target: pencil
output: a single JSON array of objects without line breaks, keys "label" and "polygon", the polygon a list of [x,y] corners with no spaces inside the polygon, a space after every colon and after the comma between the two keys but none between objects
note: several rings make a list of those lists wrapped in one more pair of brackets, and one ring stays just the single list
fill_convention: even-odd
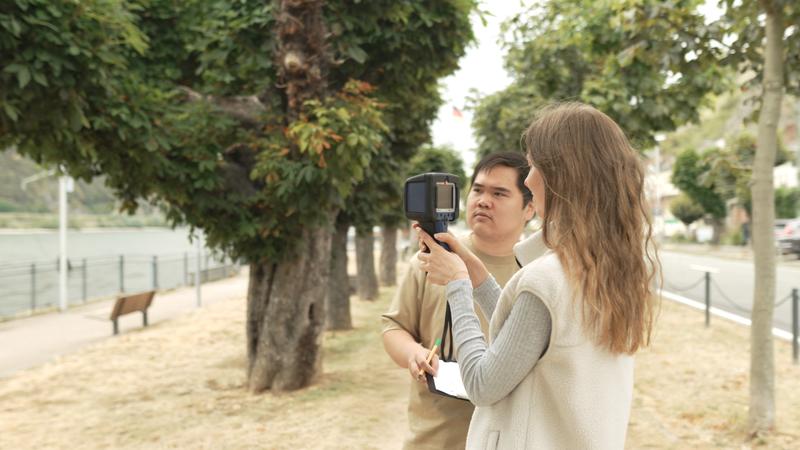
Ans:
[{"label": "pencil", "polygon": [[[437,349],[441,342],[441,338],[437,338],[434,345],[431,349],[426,360],[427,364],[430,364],[434,355],[435,355]],[[419,374],[421,377],[424,373],[424,369],[420,369]]]}]

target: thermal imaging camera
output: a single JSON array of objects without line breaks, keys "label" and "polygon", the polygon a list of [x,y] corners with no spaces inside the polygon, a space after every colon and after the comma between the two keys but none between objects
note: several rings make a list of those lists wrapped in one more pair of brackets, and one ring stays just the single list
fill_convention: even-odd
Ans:
[{"label": "thermal imaging camera", "polygon": [[[448,222],[452,222],[457,219],[459,212],[459,200],[458,177],[448,173],[424,173],[408,178],[405,183],[404,194],[404,210],[407,218],[418,222],[422,229],[432,236],[436,233],[447,231]],[[447,244],[437,241],[441,245],[449,251],[450,249]]]}]

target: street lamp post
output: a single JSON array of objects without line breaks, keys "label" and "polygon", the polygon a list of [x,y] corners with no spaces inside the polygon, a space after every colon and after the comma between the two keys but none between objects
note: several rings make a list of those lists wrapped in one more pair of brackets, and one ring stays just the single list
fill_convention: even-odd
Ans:
[{"label": "street lamp post", "polygon": [[[64,312],[67,308],[67,268],[67,194],[73,191],[74,186],[74,182],[72,178],[64,174],[59,176],[59,310]],[[47,170],[21,180],[21,189],[25,190],[27,184],[55,174],[55,170]]]},{"label": "street lamp post", "polygon": [[63,175],[59,177],[59,310],[64,312],[67,308],[67,237],[66,233],[67,229],[67,202],[68,178]]},{"label": "street lamp post", "polygon": [[201,234],[198,230],[195,234],[196,263],[195,290],[196,288],[196,303],[197,307],[202,307],[201,290],[201,286],[202,282],[201,277],[201,265],[202,253]]}]

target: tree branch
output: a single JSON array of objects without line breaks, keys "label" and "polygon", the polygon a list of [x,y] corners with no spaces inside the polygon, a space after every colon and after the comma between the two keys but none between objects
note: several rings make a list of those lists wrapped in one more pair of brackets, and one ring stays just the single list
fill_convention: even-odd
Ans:
[{"label": "tree branch", "polygon": [[256,95],[246,96],[222,97],[201,94],[184,85],[178,88],[185,94],[188,101],[193,102],[207,102],[212,104],[221,112],[233,118],[248,128],[260,129],[264,124],[264,116],[268,110]]},{"label": "tree branch", "polygon": [[776,16],[777,9],[777,5],[773,1],[769,0],[760,0],[760,2],[759,2],[767,14],[771,15]]},{"label": "tree branch", "polygon": [[723,47],[728,50],[735,50],[732,46],[725,44],[722,40],[717,38],[713,36],[707,37],[702,37],[697,33],[685,26],[677,23],[668,16],[670,15],[665,15],[658,19],[664,21],[673,27],[677,30],[691,37],[696,39],[701,42],[704,40],[715,43]]}]

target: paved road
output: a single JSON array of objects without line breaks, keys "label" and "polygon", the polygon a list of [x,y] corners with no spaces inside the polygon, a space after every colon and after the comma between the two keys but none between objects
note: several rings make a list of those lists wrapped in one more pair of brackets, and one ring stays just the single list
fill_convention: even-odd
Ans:
[{"label": "paved road", "polygon": [[[664,290],[698,301],[704,301],[705,287],[703,282],[697,283],[703,276],[703,272],[691,269],[692,264],[713,267],[719,270],[719,274],[712,274],[711,298],[712,306],[749,318],[753,299],[754,270],[752,261],[718,257],[697,255],[663,250],[660,254],[664,275]],[[792,288],[800,288],[800,267],[793,263],[779,263],[777,270],[776,303],[784,302],[774,310],[774,327],[791,333],[791,300],[782,301],[791,293]]]}]

